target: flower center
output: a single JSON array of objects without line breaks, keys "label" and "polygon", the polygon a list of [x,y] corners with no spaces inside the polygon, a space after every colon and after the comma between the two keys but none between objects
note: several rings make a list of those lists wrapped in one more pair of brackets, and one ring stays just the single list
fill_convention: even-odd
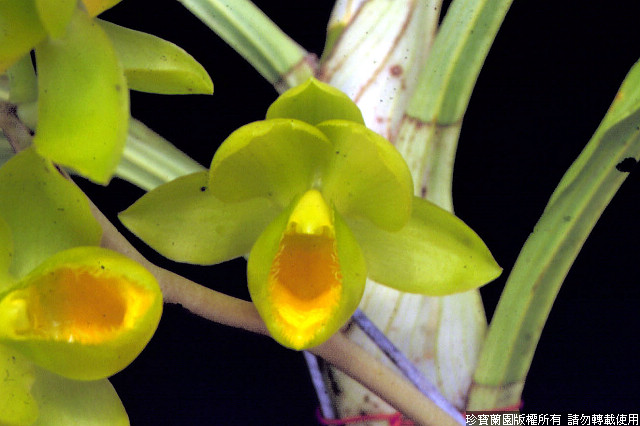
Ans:
[{"label": "flower center", "polygon": [[7,297],[3,303],[7,303],[13,313],[14,332],[19,336],[40,338],[58,341],[78,342],[86,344],[99,343],[112,337],[124,328],[132,326],[136,316],[141,312],[145,312],[151,302],[144,292],[126,279],[99,271],[84,267],[64,267],[50,271],[26,287],[16,291]]},{"label": "flower center", "polygon": [[303,346],[317,334],[330,318],[338,305],[342,289],[342,277],[338,259],[332,213],[319,192],[311,189],[300,200],[291,215],[269,274],[269,287],[273,305],[283,331],[294,346]]}]

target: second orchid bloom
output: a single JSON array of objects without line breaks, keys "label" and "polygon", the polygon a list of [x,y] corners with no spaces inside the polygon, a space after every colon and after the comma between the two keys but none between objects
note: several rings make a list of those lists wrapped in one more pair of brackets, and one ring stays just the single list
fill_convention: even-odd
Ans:
[{"label": "second orchid bloom", "polygon": [[359,109],[345,94],[313,78],[305,83],[284,93],[270,106],[265,120],[244,125],[225,140],[213,158],[209,172],[201,172],[175,180],[148,193],[120,215],[122,222],[157,251],[174,260],[199,264],[214,264],[249,254],[247,272],[250,295],[272,336],[283,345],[295,349],[304,349],[321,344],[346,323],[359,304],[367,278],[402,291],[432,295],[446,295],[478,287],[496,278],[502,271],[480,238],[458,218],[427,201],[413,196],[413,181],[404,159],[387,140],[365,127]]}]

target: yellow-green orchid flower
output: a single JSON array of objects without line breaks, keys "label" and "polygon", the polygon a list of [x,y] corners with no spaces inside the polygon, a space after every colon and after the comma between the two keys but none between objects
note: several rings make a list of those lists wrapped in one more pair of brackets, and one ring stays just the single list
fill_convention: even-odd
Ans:
[{"label": "yellow-green orchid flower", "polygon": [[116,425],[128,425],[126,412],[107,378],[126,367],[144,348],[157,328],[162,310],[162,293],[153,275],[137,263],[122,255],[100,247],[101,228],[90,212],[88,201],[80,190],[60,175],[50,161],[39,157],[32,147],[13,157],[0,168],[0,369],[5,380],[0,388],[0,424],[68,424],[72,423]]},{"label": "yellow-green orchid flower", "polygon": [[444,295],[475,288],[497,277],[501,270],[480,238],[458,218],[430,203],[414,196],[412,178],[402,157],[388,141],[365,127],[358,107],[343,93],[313,78],[305,83],[284,93],[270,106],[265,120],[243,126],[228,137],[215,154],[209,172],[198,173],[175,180],[148,193],[120,215],[122,222],[153,248],[171,259],[200,264],[214,264],[249,253],[247,271],[250,295],[273,337],[285,347],[303,349],[323,343],[346,322],[359,304],[367,278],[403,291],[433,295]]},{"label": "yellow-green orchid flower", "polygon": [[[109,181],[121,157],[127,134],[129,115],[129,89],[168,94],[212,93],[213,85],[206,71],[187,53],[173,44],[153,36],[99,20],[94,16],[120,2],[115,0],[2,0],[0,4],[0,73],[8,72],[12,83],[10,101],[17,103],[38,102],[38,120],[34,142],[39,154],[57,163],[70,167],[96,182],[105,184]],[[37,64],[37,85],[29,52],[34,48]]]}]

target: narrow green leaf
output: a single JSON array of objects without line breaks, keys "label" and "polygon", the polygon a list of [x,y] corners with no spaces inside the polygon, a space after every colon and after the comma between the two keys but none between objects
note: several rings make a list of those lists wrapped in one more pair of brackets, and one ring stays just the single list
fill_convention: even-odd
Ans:
[{"label": "narrow green leaf", "polygon": [[35,0],[21,0],[19,1],[0,1],[0,74],[5,71],[24,55],[28,54],[31,49],[38,43],[46,37],[46,32],[39,19],[35,5]]},{"label": "narrow green leaf", "polygon": [[100,25],[109,37],[123,66],[128,85],[130,89],[146,92],[166,94],[213,94],[213,84],[206,70],[188,53],[174,44],[149,34],[122,27],[105,21],[97,20]]},{"label": "narrow green leaf", "polygon": [[124,407],[114,388],[107,379],[95,381],[79,381],[67,379],[38,368],[32,392],[39,406],[40,414],[34,426],[62,426],[66,425],[101,426],[129,426],[129,419]]},{"label": "narrow green leaf", "polygon": [[74,185],[62,177],[50,162],[39,157],[31,148],[16,155],[0,168],[0,216],[6,221],[11,231],[14,247],[13,261],[9,271],[17,278],[22,277],[47,258],[59,251],[81,245],[99,245],[102,232],[100,226],[91,214],[86,196]]},{"label": "narrow green leaf", "polygon": [[74,169],[83,175],[99,183],[108,183],[121,157],[126,138],[129,115],[129,97],[125,78],[118,59],[109,39],[99,25],[84,12],[78,9],[72,19],[66,35],[57,41],[49,40],[39,45],[36,51],[39,87],[38,106],[38,120],[34,142],[39,153],[55,162]]},{"label": "narrow green leaf", "polygon": [[131,118],[129,124],[129,131],[122,158],[115,172],[116,176],[149,191],[163,184],[185,175],[205,170],[205,168],[169,142],[137,120]]},{"label": "narrow green leaf", "polygon": [[513,0],[454,0],[450,6],[439,30],[426,65],[420,76],[417,88],[412,97],[407,110],[408,115],[429,123],[436,122],[442,125],[454,124],[462,118],[467,106],[478,75],[499,28]]},{"label": "narrow green leaf", "polygon": [[[249,0],[179,0],[183,5],[223,39],[249,62],[268,81],[274,85],[284,79],[285,87],[294,86],[304,81],[313,74],[312,70],[304,61],[307,52],[292,40]],[[304,66],[297,73],[291,74],[300,63]]]},{"label": "narrow green leaf", "polygon": [[564,279],[587,237],[611,199],[628,174],[617,167],[623,160],[631,158],[635,163],[640,157],[640,108],[638,102],[640,90],[640,61],[631,70],[609,112],[594,136],[560,182],[544,212],[524,246],[510,275],[493,318],[474,379],[467,409],[489,409],[517,403],[545,322]]},{"label": "narrow green leaf", "polygon": [[177,179],[150,191],[119,215],[120,220],[130,230],[159,253],[173,260],[198,264],[214,264],[247,254],[260,233],[277,214],[279,210],[265,198],[255,198],[245,201],[225,203],[213,196],[208,187],[208,173],[204,171]]},{"label": "narrow green leaf", "polygon": [[455,0],[451,4],[439,29],[425,65],[419,74],[417,85],[409,101],[394,143],[411,167],[416,193],[448,209],[453,207],[451,192],[453,166],[462,120],[476,81],[492,43],[513,0]]},{"label": "narrow green leaf", "polygon": [[367,264],[369,277],[375,281],[402,291],[433,296],[439,296],[466,291],[483,285],[498,277],[501,271],[485,244],[478,235],[459,219],[450,213],[423,199],[415,197],[411,219],[400,231],[392,232],[384,231],[363,220],[347,219],[363,250]]}]

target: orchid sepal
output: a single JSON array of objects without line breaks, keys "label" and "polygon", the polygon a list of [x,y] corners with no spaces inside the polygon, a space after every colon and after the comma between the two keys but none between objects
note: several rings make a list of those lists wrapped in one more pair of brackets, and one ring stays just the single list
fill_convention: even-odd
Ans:
[{"label": "orchid sepal", "polygon": [[212,194],[208,186],[209,174],[205,171],[185,176],[162,185],[147,193],[126,210],[120,213],[119,218],[124,225],[158,252],[173,260],[196,264],[215,264],[248,254],[254,242],[270,221],[277,216],[279,209],[267,199],[259,197],[232,203],[224,203]]},{"label": "orchid sepal", "polygon": [[367,261],[369,277],[377,282],[401,291],[423,294],[431,296],[441,296],[465,291],[482,286],[498,277],[502,271],[485,244],[479,236],[461,220],[454,215],[424,199],[415,196],[411,218],[408,223],[399,231],[391,232],[372,226],[370,222],[355,218],[349,218],[348,223],[360,243]]}]

